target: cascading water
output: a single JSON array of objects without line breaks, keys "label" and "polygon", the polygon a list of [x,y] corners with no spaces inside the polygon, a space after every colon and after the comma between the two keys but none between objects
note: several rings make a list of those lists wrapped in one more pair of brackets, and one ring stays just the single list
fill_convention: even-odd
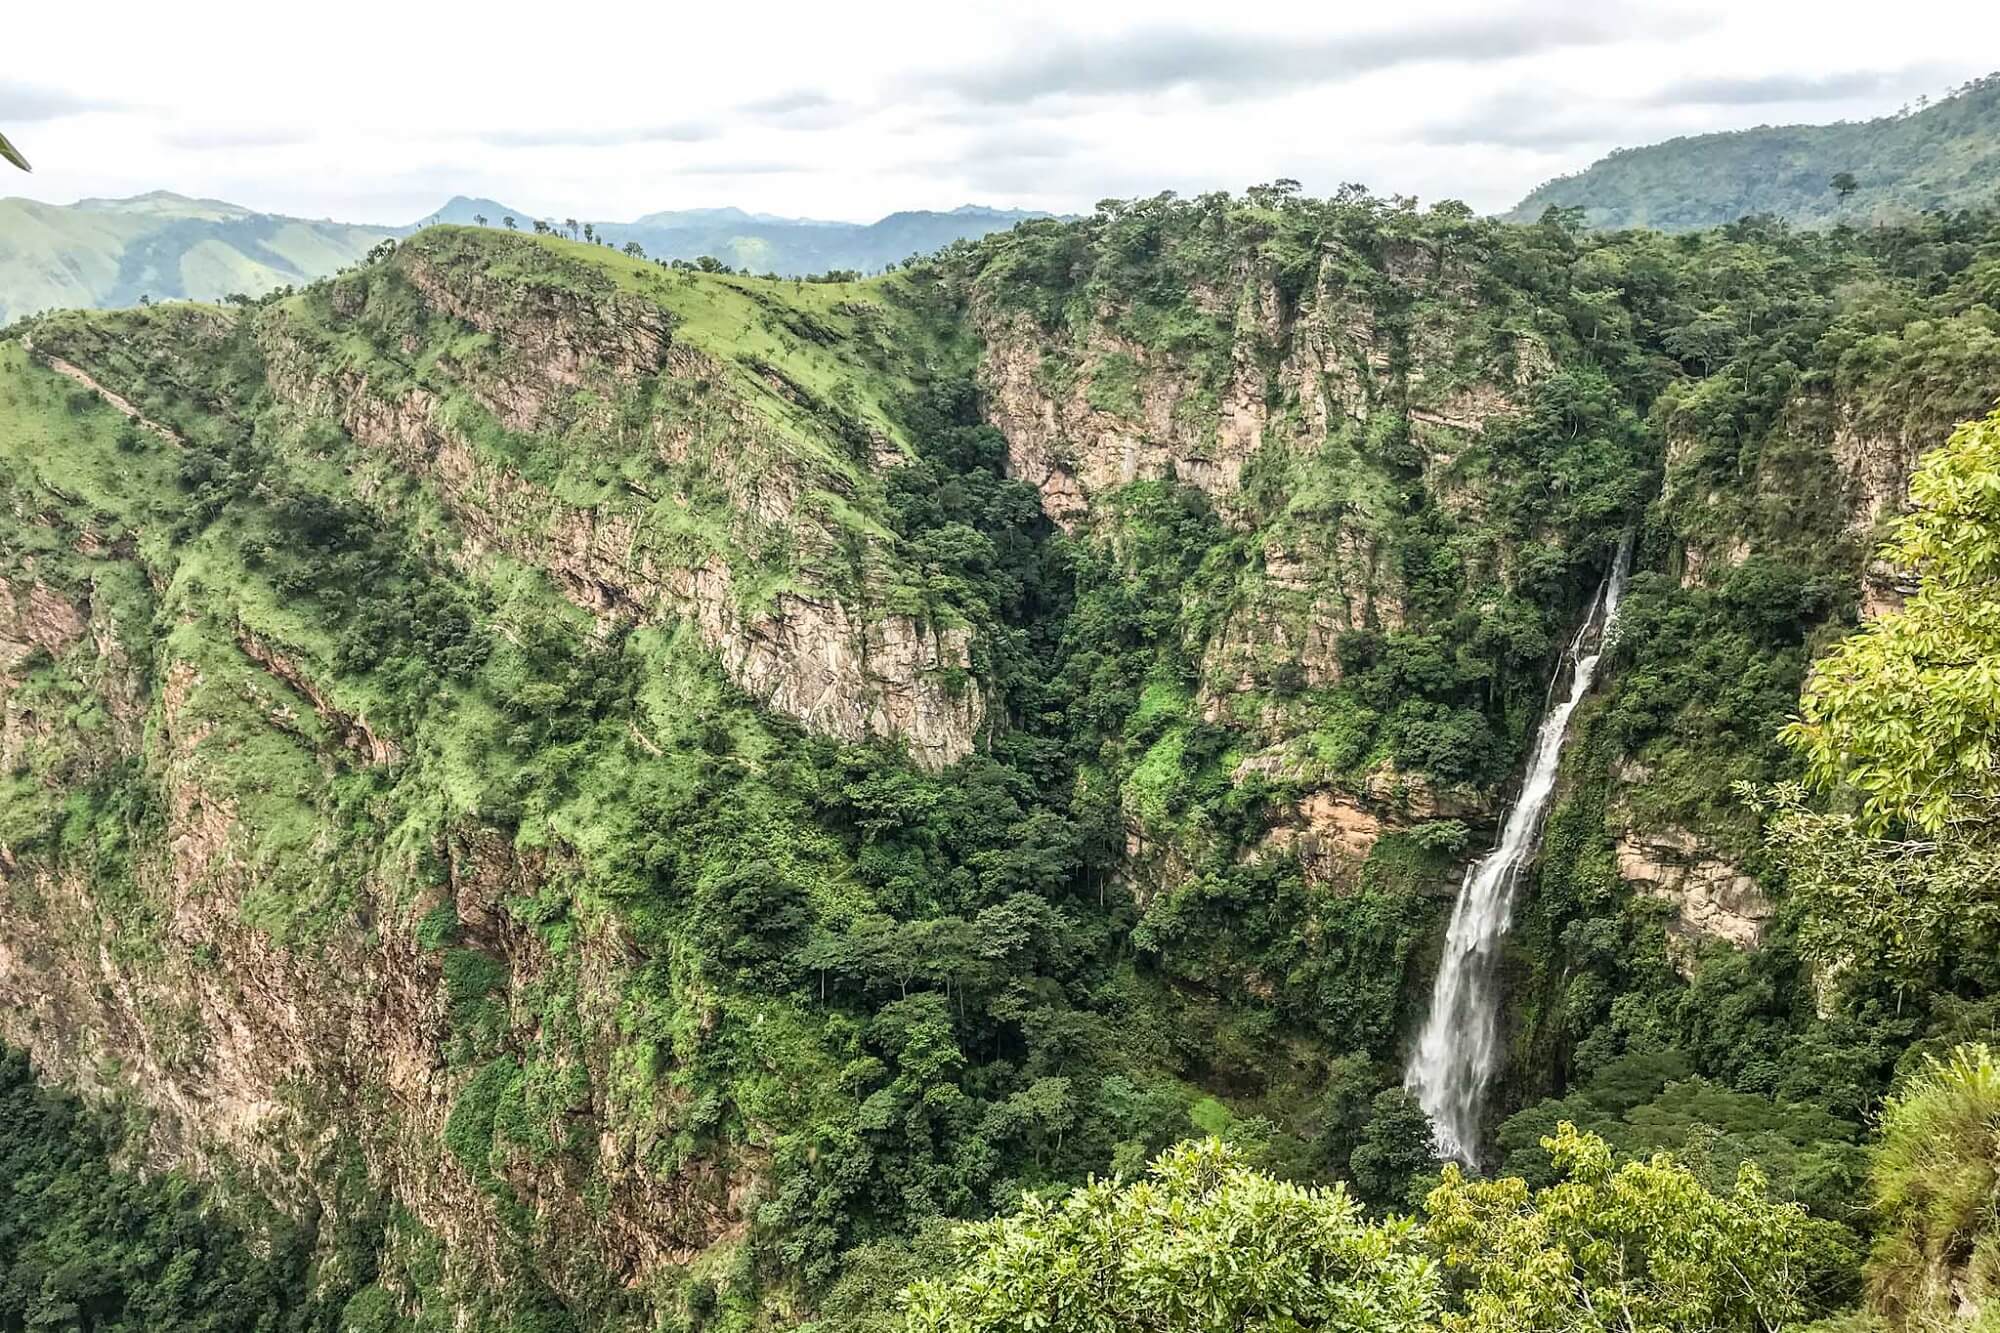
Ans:
[{"label": "cascading water", "polygon": [[1432,1119],[1439,1154],[1475,1166],[1484,1091],[1495,1071],[1498,1053],[1498,991],[1496,969],[1499,941],[1509,928],[1519,879],[1534,855],[1543,817],[1552,793],[1570,716],[1590,687],[1617,620],[1630,564],[1631,538],[1626,536],[1565,659],[1570,667],[1568,696],[1556,703],[1553,679],[1550,704],[1539,726],[1518,799],[1507,815],[1495,847],[1468,869],[1455,904],[1425,1026],[1403,1081]]}]

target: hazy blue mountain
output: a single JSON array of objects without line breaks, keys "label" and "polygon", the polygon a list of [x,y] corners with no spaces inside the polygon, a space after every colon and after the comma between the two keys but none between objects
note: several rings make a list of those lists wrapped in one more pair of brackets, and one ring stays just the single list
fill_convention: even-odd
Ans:
[{"label": "hazy blue mountain", "polygon": [[530,227],[533,215],[524,210],[511,207],[489,198],[460,196],[452,198],[439,209],[403,230],[408,231],[424,225],[439,224],[474,225],[479,218],[484,217],[489,225],[500,226],[504,217],[513,215],[522,228]]},{"label": "hazy blue mountain", "polygon": [[[650,257],[692,260],[709,255],[737,269],[788,276],[837,270],[875,271],[919,253],[927,253],[963,238],[976,238],[1046,214],[969,205],[949,211],[901,211],[867,224],[757,214],[734,208],[708,208],[654,212],[631,222],[591,220],[592,233],[618,247],[637,242]],[[445,221],[461,221],[457,199],[440,211]],[[479,208],[497,226],[496,205]],[[532,225],[532,218],[516,213],[524,229]]]},{"label": "hazy blue mountain", "polygon": [[[26,313],[55,308],[99,308],[135,305],[143,298],[216,300],[235,293],[255,296],[286,285],[302,285],[354,263],[380,241],[438,223],[499,227],[511,215],[520,231],[532,230],[536,214],[491,198],[455,196],[429,215],[404,226],[344,223],[263,213],[232,203],[157,191],[124,199],[92,198],[61,206],[20,198],[0,199],[0,325]],[[791,275],[849,269],[869,272],[963,238],[977,238],[1038,214],[968,205],[950,212],[902,211],[868,224],[787,217],[728,207],[659,211],[632,222],[591,222],[593,232],[619,246],[636,241],[652,256],[692,260],[708,254],[736,268]]]},{"label": "hazy blue mountain", "polygon": [[0,324],[34,311],[54,308],[129,306],[145,298],[214,300],[236,292],[256,296],[279,286],[303,284],[352,263],[397,229],[264,214],[226,202],[157,191],[125,199],[90,198],[64,206],[17,198],[0,199]]}]

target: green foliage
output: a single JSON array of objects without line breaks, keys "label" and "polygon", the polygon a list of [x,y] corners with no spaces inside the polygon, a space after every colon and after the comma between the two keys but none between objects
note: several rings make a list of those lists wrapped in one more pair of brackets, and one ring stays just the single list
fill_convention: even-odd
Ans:
[{"label": "green foliage", "polygon": [[494,1142],[495,1121],[503,1099],[520,1077],[520,1068],[514,1060],[505,1057],[491,1061],[479,1069],[459,1092],[454,1100],[444,1131],[444,1145],[467,1171],[477,1180],[491,1179],[490,1159]]},{"label": "green foliage", "polygon": [[1897,825],[1936,835],[1952,824],[1984,819],[2000,797],[2000,413],[1965,425],[1941,448],[1927,454],[1910,482],[1911,512],[1900,521],[1882,559],[1913,574],[1919,588],[1902,608],[1879,617],[1817,664],[1801,698],[1801,719],[1787,736],[1806,758],[1809,778],[1822,789],[1847,788],[1859,794],[1862,828],[1872,834]]},{"label": "green foliage", "polygon": [[1786,738],[1805,757],[1808,780],[1829,804],[1813,805],[1801,787],[1781,785],[1753,798],[1767,816],[1769,844],[1784,866],[1801,919],[1800,939],[1807,956],[1851,990],[1879,977],[1902,991],[1940,987],[1960,968],[1987,984],[1985,961],[2000,933],[2000,901],[1992,892],[2000,872],[2000,556],[2000,414],[1964,426],[1922,462],[1911,484],[1912,511],[1899,521],[1883,557],[1918,578],[1916,594],[1851,636],[1815,665]]},{"label": "green foliage", "polygon": [[24,1055],[0,1049],[0,1329],[151,1330],[241,1330],[256,1333],[335,1326],[309,1293],[307,1262],[311,1238],[283,1230],[263,1240],[244,1233],[185,1178],[174,1174],[143,1176],[112,1166],[105,1122],[71,1098],[39,1088]]},{"label": "green foliage", "polygon": [[1372,1101],[1367,1122],[1349,1158],[1349,1168],[1359,1198],[1377,1208],[1405,1209],[1418,1206],[1432,1176],[1439,1167],[1430,1120],[1410,1093],[1399,1087],[1380,1091]]},{"label": "green foliage", "polygon": [[1277,1181],[1249,1169],[1223,1145],[1212,1139],[1180,1146],[1156,1158],[1142,1182],[1096,1181],[1055,1200],[1029,1196],[1019,1213],[961,1230],[957,1272],[914,1284],[907,1297],[911,1329],[950,1333],[969,1330],[1239,1330],[1416,1330],[1429,1327],[1440,1296],[1435,1266],[1422,1253],[1410,1222],[1366,1224],[1340,1187],[1324,1190]]},{"label": "green foliage", "polygon": [[1567,1121],[1604,1140],[1620,1155],[1643,1159],[1666,1150],[1711,1190],[1726,1190],[1746,1162],[1762,1170],[1775,1197],[1801,1202],[1816,1215],[1851,1223],[1861,1220],[1859,1198],[1866,1165],[1859,1123],[1833,1115],[1813,1103],[1790,1102],[1730,1088],[1693,1074],[1687,1053],[1672,1048],[1660,1052],[1630,1053],[1611,1060],[1563,1097],[1529,1106],[1504,1121],[1495,1134],[1502,1174],[1521,1176],[1536,1188],[1553,1184],[1560,1176],[1547,1146],[1558,1125]]},{"label": "green foliage", "polygon": [[1773,126],[1680,138],[1649,146],[1618,150],[1584,171],[1542,184],[1511,212],[1517,220],[1533,220],[1549,208],[1575,207],[1595,226],[1676,229],[1722,225],[1751,214],[1769,214],[1809,223],[1880,221],[1920,211],[1971,207],[1990,203],[1996,165],[2000,165],[2000,75],[1967,82],[1933,104],[1926,97],[1888,117],[1818,126]]},{"label": "green foliage", "polygon": [[1872,1204],[1883,1224],[1867,1264],[1870,1306],[1903,1329],[1950,1327],[1979,1310],[1970,1326],[1983,1329],[1991,1324],[1991,1303],[2000,1293],[2000,1065],[1987,1045],[1958,1046],[1944,1061],[1929,1057],[1921,1071],[1901,1084],[1882,1110],[1879,1142],[1871,1168]]},{"label": "green foliage", "polygon": [[1711,1193],[1693,1174],[1664,1155],[1616,1166],[1609,1145],[1564,1123],[1545,1144],[1561,1177],[1558,1183],[1534,1191],[1519,1177],[1471,1182],[1452,1164],[1427,1201],[1427,1235],[1467,1284],[1463,1311],[1446,1315],[1444,1327],[1455,1332],[1543,1330],[1662,1333],[1696,1328],[1760,1333],[1815,1314],[1823,1297],[1814,1283],[1851,1260],[1835,1229],[1813,1222],[1798,1205],[1768,1202],[1756,1167],[1746,1165],[1728,1192]]}]

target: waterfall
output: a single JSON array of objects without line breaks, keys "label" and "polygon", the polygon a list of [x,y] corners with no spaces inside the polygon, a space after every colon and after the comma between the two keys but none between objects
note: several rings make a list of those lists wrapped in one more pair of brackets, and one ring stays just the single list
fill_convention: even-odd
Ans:
[{"label": "waterfall", "polygon": [[[1533,859],[1542,822],[1553,788],[1570,716],[1590,687],[1617,620],[1629,569],[1632,539],[1627,533],[1583,623],[1551,682],[1550,704],[1538,728],[1518,798],[1508,813],[1494,848],[1468,868],[1455,903],[1426,1021],[1403,1081],[1432,1119],[1439,1154],[1475,1166],[1484,1093],[1498,1065],[1498,995],[1496,968],[1500,940],[1509,928],[1519,879]],[[1569,692],[1559,703],[1553,697],[1565,666],[1569,672]]]}]

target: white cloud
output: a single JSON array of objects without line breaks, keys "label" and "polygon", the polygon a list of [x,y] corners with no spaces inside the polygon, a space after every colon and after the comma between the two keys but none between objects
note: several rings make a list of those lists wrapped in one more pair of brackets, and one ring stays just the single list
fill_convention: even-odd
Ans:
[{"label": "white cloud", "polygon": [[494,196],[546,216],[630,217],[660,209],[732,204],[756,211],[869,219],[896,209],[982,202],[1076,211],[1107,195],[1234,188],[1284,175],[1326,193],[1343,181],[1493,210],[1618,145],[1771,121],[1869,117],[1987,69],[1954,53],[2000,51],[2000,6],[1909,0],[1885,11],[1877,0],[1680,0],[1642,4],[1404,0],[1389,11],[1311,1],[1215,6],[1211,0],[985,0],[831,5],[775,0],[751,7],[491,0],[477,8],[353,0],[338,14],[245,0],[99,0],[91,22],[117,41],[77,42],[74,15],[53,6],[16,6],[0,76],[0,121],[39,168],[0,185],[52,201],[166,188],[277,211],[375,221],[413,221],[454,193]]}]

